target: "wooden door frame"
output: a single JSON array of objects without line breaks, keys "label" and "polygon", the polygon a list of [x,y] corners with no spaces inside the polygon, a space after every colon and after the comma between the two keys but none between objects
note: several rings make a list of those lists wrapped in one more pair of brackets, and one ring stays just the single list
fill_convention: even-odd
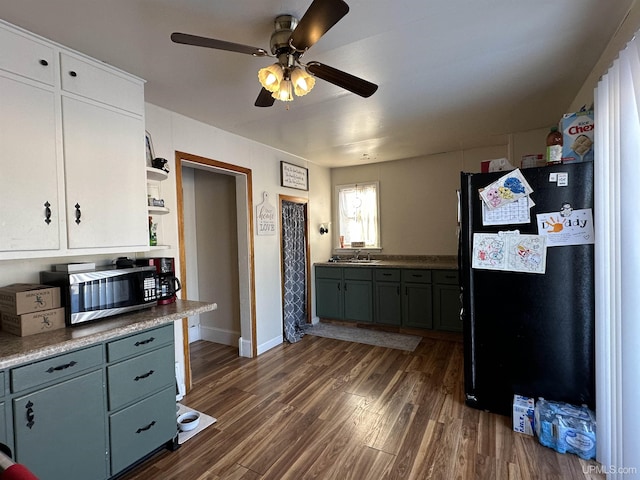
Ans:
[{"label": "wooden door frame", "polygon": [[[182,162],[185,161],[227,171],[245,176],[247,185],[247,206],[248,232],[249,236],[248,243],[249,250],[248,255],[249,272],[251,348],[253,359],[257,356],[256,309],[255,286],[254,237],[252,178],[252,170],[250,169],[179,151],[175,151],[175,167],[179,248],[180,270],[180,277],[182,281],[181,299],[187,299],[187,285],[184,214],[183,182],[182,177]],[[184,361],[185,369],[185,384],[187,393],[192,387],[192,378],[188,332],[188,318],[182,318],[182,325]]]},{"label": "wooden door frame", "polygon": [[305,205],[305,230],[306,252],[306,309],[307,323],[311,325],[311,276],[310,247],[309,213],[308,210],[309,202],[308,198],[285,195],[280,194],[278,203],[279,209],[279,217],[281,225],[280,232],[281,259],[280,263],[281,267],[281,291],[283,310],[283,328],[284,326],[284,297],[285,293],[284,258],[284,242],[282,224],[282,205],[284,201]]}]

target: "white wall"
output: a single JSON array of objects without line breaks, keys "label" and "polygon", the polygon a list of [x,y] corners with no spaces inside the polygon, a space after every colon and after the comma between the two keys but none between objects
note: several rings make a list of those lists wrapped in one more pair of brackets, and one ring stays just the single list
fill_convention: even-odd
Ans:
[{"label": "white wall", "polygon": [[[312,227],[310,240],[312,260],[327,259],[331,252],[325,238],[315,234],[314,224],[327,220],[330,207],[328,169],[314,165],[300,158],[223,131],[151,104],[146,104],[147,129],[153,138],[156,155],[170,160],[171,169],[175,168],[174,159],[176,150],[251,169],[253,181],[253,205],[261,204],[263,191],[269,193],[272,204],[277,207],[278,194],[292,195],[309,198]],[[259,354],[283,342],[280,279],[281,273],[279,235],[269,236],[253,236],[254,245],[257,349]],[[162,185],[162,193],[172,213],[162,218],[162,243],[170,244],[172,248],[162,255],[178,257],[178,234],[176,213],[175,176],[173,172]],[[280,160],[309,168],[310,192],[280,187]],[[176,359],[182,363],[182,329],[177,321],[176,328]]]}]

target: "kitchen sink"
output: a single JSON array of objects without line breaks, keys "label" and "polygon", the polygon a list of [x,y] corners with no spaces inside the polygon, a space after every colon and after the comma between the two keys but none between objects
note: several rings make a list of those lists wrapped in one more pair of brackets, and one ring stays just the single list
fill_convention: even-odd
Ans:
[{"label": "kitchen sink", "polygon": [[376,263],[380,262],[380,260],[374,259],[365,259],[367,258],[361,259],[349,258],[347,259],[342,259],[337,262],[340,263],[350,263],[365,264]]}]

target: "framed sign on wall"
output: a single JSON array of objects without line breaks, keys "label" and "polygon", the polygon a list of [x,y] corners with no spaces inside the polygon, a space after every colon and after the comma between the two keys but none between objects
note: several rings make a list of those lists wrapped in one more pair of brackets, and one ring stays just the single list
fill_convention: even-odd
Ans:
[{"label": "framed sign on wall", "polygon": [[308,191],[308,169],[296,165],[281,161],[281,186],[293,188]]}]

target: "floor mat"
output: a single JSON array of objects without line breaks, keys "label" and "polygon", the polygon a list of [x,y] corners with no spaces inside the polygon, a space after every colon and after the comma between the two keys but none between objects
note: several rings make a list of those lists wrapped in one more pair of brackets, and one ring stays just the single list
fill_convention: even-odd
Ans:
[{"label": "floor mat", "polygon": [[361,328],[323,323],[319,323],[305,330],[306,334],[347,341],[402,350],[413,352],[422,339],[420,336],[380,331],[365,328]]},{"label": "floor mat", "polygon": [[[188,431],[184,432],[180,431],[178,435],[178,443],[182,444],[209,426],[217,422],[217,419],[208,415],[198,412],[200,415],[200,420],[198,425],[195,429]],[[178,416],[191,411],[197,411],[178,403],[177,404],[178,408],[177,415]]]}]

